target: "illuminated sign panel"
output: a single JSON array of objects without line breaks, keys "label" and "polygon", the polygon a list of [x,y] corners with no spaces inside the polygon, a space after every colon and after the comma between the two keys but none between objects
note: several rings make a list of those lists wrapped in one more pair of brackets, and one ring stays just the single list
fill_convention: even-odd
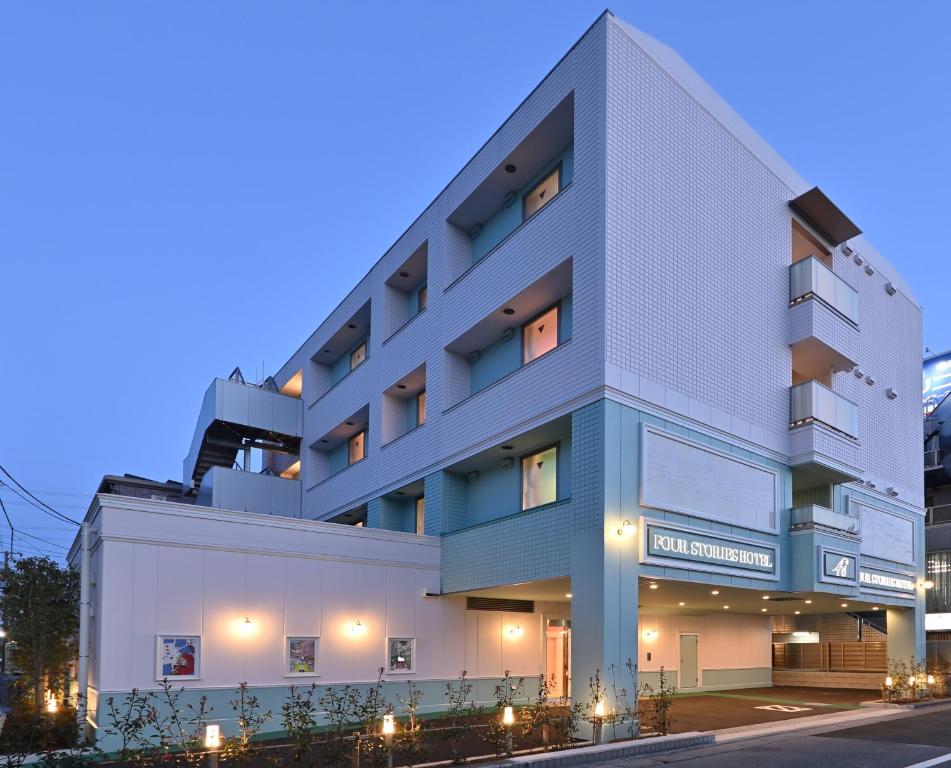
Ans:
[{"label": "illuminated sign panel", "polygon": [[863,565],[859,569],[859,586],[880,590],[908,593],[914,593],[916,587],[913,575],[875,569]]},{"label": "illuminated sign panel", "polygon": [[923,364],[923,406],[925,415],[930,413],[937,405],[951,390],[951,351],[925,360]]},{"label": "illuminated sign panel", "polygon": [[833,578],[854,581],[856,570],[856,558],[851,556],[829,551],[823,551],[823,572],[825,576]]},{"label": "illuminated sign panel", "polygon": [[646,526],[647,554],[656,557],[669,558],[726,567],[770,573],[775,573],[775,549],[761,545],[725,539],[713,535],[696,533],[649,524]]}]

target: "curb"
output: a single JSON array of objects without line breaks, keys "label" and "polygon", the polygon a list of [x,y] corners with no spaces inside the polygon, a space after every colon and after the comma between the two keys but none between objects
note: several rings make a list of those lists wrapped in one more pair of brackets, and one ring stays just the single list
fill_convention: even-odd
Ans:
[{"label": "curb", "polygon": [[542,753],[517,757],[504,761],[499,765],[523,765],[535,768],[559,768],[628,757],[635,757],[682,749],[715,744],[715,735],[711,732],[687,732],[687,733],[653,737],[620,743],[604,744],[595,746],[583,747],[557,752]]}]

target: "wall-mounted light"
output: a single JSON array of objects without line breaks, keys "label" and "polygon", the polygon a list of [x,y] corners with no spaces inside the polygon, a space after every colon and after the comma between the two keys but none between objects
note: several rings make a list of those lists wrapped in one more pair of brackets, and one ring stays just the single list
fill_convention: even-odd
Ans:
[{"label": "wall-mounted light", "polygon": [[350,634],[354,636],[358,636],[364,634],[366,630],[366,628],[362,623],[360,619],[356,619],[355,621],[350,624],[349,630]]},{"label": "wall-mounted light", "polygon": [[573,597],[573,593],[569,592],[567,593],[565,593],[565,598],[570,599]]},{"label": "wall-mounted light", "polygon": [[644,630],[642,634],[645,641],[651,641],[655,639],[658,634],[657,629],[649,628]]},{"label": "wall-mounted light", "polygon": [[924,580],[920,585],[924,590],[929,590],[934,588],[934,582],[931,580]]},{"label": "wall-mounted light", "polygon": [[516,624],[508,628],[508,633],[510,637],[515,638],[521,637],[523,634],[523,630],[521,626]]},{"label": "wall-mounted light", "polygon": [[221,739],[220,726],[217,724],[207,724],[205,728],[204,741],[204,748],[210,750],[216,750],[220,748],[221,744]]},{"label": "wall-mounted light", "polygon": [[636,527],[635,523],[628,519],[625,519],[620,528],[616,529],[619,536],[631,537],[636,534]]}]

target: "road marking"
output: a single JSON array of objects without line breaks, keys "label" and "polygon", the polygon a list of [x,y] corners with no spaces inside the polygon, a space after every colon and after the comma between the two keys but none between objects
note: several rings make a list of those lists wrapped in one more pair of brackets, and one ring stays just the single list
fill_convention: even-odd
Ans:
[{"label": "road marking", "polygon": [[930,768],[934,766],[946,763],[951,761],[951,753],[925,761],[906,766],[906,768]]},{"label": "road marking", "polygon": [[811,707],[803,707],[779,704],[771,704],[773,705],[757,706],[753,708],[758,709],[783,712],[794,712],[809,711]]}]

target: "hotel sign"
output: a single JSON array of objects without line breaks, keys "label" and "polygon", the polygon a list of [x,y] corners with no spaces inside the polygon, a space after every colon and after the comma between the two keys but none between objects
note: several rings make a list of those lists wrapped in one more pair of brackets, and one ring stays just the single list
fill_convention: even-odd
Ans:
[{"label": "hotel sign", "polygon": [[856,557],[831,551],[823,551],[823,575],[827,577],[846,580],[854,582],[856,575]]},{"label": "hotel sign", "polygon": [[722,538],[715,535],[698,533],[651,524],[646,524],[646,549],[649,556],[674,559],[731,568],[762,572],[773,574],[776,569],[776,549],[754,543]]},{"label": "hotel sign", "polygon": [[859,569],[859,587],[911,594],[915,592],[916,586],[914,578],[911,574],[907,574],[876,569],[861,565]]}]

